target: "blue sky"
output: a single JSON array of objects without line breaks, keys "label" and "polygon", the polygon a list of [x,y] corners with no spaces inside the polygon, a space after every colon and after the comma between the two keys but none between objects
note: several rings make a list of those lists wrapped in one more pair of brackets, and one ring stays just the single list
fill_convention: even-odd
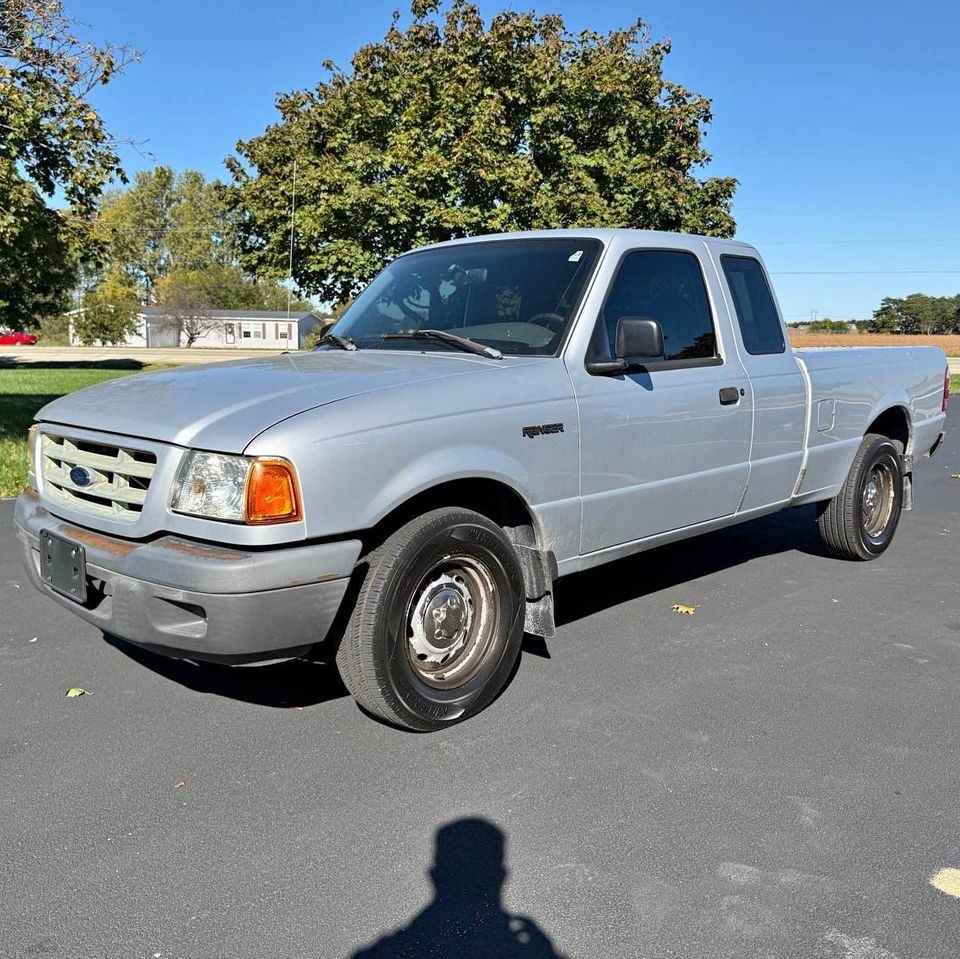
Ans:
[{"label": "blue sky", "polygon": [[[734,207],[739,237],[761,247],[789,322],[819,316],[867,318],[882,296],[923,292],[938,295],[960,292],[960,67],[955,45],[960,27],[960,4],[946,0],[909,4],[885,0],[782,3],[777,0],[706,0],[585,3],[566,0],[517,1],[513,8],[563,13],[569,28],[607,31],[643,16],[655,38],[671,37],[674,51],[666,60],[665,75],[714,100],[714,120],[705,143],[715,156],[708,172],[740,179]],[[383,36],[398,0],[355,0],[351,3],[299,0],[167,0],[163,3],[67,0],[69,9],[96,39],[130,43],[144,51],[143,61],[96,95],[96,103],[115,135],[143,142],[154,158],[126,151],[127,171],[162,163],[224,178],[223,160],[238,139],[257,134],[276,118],[276,92],[313,86],[321,75],[325,58],[345,65],[358,45]],[[479,3],[488,17],[508,3]]]}]

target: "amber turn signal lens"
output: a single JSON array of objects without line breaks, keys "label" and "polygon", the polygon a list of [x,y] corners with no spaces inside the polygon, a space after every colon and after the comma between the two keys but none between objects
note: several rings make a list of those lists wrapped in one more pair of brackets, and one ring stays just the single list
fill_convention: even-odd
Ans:
[{"label": "amber turn signal lens", "polygon": [[284,460],[254,460],[247,482],[246,503],[246,522],[252,524],[298,521],[302,516],[298,483],[292,465]]}]

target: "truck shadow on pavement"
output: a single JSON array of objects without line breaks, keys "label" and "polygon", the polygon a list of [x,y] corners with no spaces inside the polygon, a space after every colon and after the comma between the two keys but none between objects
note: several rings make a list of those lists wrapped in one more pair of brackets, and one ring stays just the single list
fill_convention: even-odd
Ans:
[{"label": "truck shadow on pavement", "polygon": [[498,826],[483,818],[461,818],[444,825],[436,832],[434,862],[428,873],[435,889],[434,899],[407,924],[354,953],[351,959],[404,959],[408,957],[447,956],[463,959],[561,959],[550,939],[531,918],[507,912],[502,901],[502,889],[508,874],[504,860],[506,836]]},{"label": "truck shadow on pavement", "polygon": [[[570,624],[605,609],[763,557],[792,550],[827,557],[820,542],[813,505],[786,511],[692,539],[668,545],[560,580],[554,592],[556,626]],[[269,665],[243,667],[170,659],[104,633],[107,642],[153,672],[196,691],[275,708],[288,708],[313,706],[348,695],[333,662],[333,650],[326,644],[317,647],[316,655]],[[521,653],[550,659],[549,644],[538,637],[526,635]]]},{"label": "truck shadow on pavement", "polygon": [[306,707],[347,696],[347,692],[334,665],[305,658],[267,665],[235,666],[169,658],[152,652],[105,633],[104,640],[141,665],[166,678],[198,692],[212,694],[258,705],[279,708]]},{"label": "truck shadow on pavement", "polygon": [[25,359],[11,355],[0,355],[0,368],[11,368],[15,367],[22,370],[59,369],[94,369],[138,371],[144,368],[145,364],[140,360],[125,358],[96,360],[92,359],[60,360],[34,360],[30,358]]},{"label": "truck shadow on pavement", "polygon": [[739,525],[660,547],[563,579],[557,584],[554,594],[556,626],[561,626],[578,621],[602,610],[770,555],[793,551],[826,558],[827,554],[821,543],[816,522],[816,507],[812,505],[786,510]]}]

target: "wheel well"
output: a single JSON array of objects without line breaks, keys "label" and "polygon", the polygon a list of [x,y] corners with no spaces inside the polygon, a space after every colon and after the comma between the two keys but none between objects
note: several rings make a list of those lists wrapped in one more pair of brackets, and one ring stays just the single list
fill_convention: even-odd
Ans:
[{"label": "wheel well", "polygon": [[871,423],[866,432],[887,436],[891,439],[900,442],[903,452],[907,451],[910,438],[910,424],[908,414],[902,407],[897,406],[889,409],[882,413]]},{"label": "wheel well", "polygon": [[455,506],[476,511],[487,517],[508,531],[526,528],[530,537],[528,545],[535,545],[539,539],[536,521],[522,496],[507,484],[494,480],[479,478],[452,481],[440,484],[419,493],[395,508],[371,530],[371,541],[381,541],[414,517],[436,508]]},{"label": "wheel well", "polygon": [[525,588],[528,599],[536,599],[549,592],[557,573],[553,554],[543,548],[541,533],[535,517],[522,496],[509,485],[495,480],[477,478],[446,482],[430,488],[414,496],[394,509],[363,537],[365,552],[380,544],[399,528],[415,517],[433,509],[455,506],[476,511],[502,527],[507,537],[514,545],[523,570]]}]

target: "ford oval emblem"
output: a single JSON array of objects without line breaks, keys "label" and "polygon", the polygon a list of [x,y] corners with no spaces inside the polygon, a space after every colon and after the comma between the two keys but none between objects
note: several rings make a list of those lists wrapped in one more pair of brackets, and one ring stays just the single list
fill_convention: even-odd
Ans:
[{"label": "ford oval emblem", "polygon": [[90,472],[85,468],[79,465],[73,467],[70,471],[70,477],[71,481],[75,486],[83,488],[89,486],[92,480]]}]

